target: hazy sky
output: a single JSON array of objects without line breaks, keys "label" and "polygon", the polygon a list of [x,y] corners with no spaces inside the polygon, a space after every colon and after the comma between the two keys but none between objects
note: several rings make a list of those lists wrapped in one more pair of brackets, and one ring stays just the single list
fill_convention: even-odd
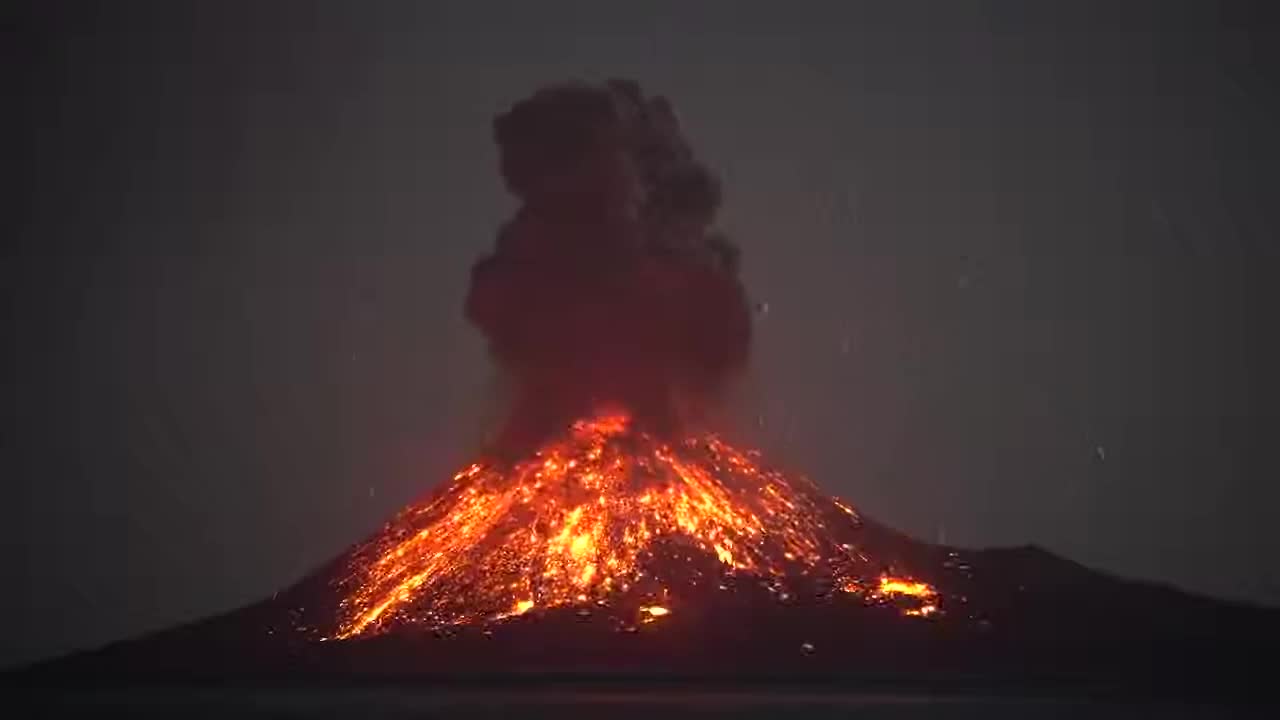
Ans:
[{"label": "hazy sky", "polygon": [[770,310],[759,318],[754,371],[731,407],[731,430],[884,522],[923,538],[971,546],[1035,543],[1095,567],[1220,595],[1280,604],[1276,384],[1278,168],[1277,27],[1257,12],[1224,16],[1210,4],[1120,3],[873,3],[625,3],[467,3],[83,3],[76,11],[48,2],[4,11],[17,75],[16,199],[10,198],[3,271],[9,343],[0,470],[5,486],[0,532],[6,557],[0,663],[19,662],[218,612],[273,593],[357,541],[468,458],[501,411],[481,338],[460,315],[469,269],[513,208],[497,173],[490,118],[543,83],[630,75],[674,101],[693,143],[725,181],[723,224],[743,248],[746,284]]}]

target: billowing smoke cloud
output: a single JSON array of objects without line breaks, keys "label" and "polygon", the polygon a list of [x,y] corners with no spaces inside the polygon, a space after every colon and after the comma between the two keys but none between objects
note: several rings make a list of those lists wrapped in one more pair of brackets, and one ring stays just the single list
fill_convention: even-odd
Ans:
[{"label": "billowing smoke cloud", "polygon": [[494,119],[505,185],[523,204],[500,231],[494,252],[475,264],[466,309],[469,320],[485,333],[496,361],[514,378],[515,409],[499,443],[508,450],[521,448],[600,407],[623,407],[652,432],[670,433],[715,394],[747,360],[751,331],[750,311],[738,275],[738,251],[712,224],[721,200],[720,182],[693,155],[669,102],[664,97],[645,97],[637,83],[614,79],[603,85],[569,84],[542,89]]}]

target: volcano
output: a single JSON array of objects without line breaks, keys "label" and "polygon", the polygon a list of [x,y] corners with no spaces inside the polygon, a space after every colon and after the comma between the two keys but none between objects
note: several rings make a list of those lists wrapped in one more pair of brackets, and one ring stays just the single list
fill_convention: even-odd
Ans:
[{"label": "volcano", "polygon": [[1044,689],[1096,692],[1254,693],[1264,672],[1254,659],[1271,653],[1280,631],[1278,612],[1195,597],[1170,588],[1115,579],[1032,547],[970,551],[918,542],[876,523],[807,480],[768,468],[758,453],[739,450],[711,433],[669,444],[634,427],[625,414],[606,414],[578,421],[522,461],[480,461],[466,467],[423,500],[404,509],[373,536],[272,599],[205,621],[37,666],[22,673],[23,682],[228,682],[321,684],[402,681],[417,683],[514,682],[572,677],[577,682],[744,682],[928,689]]},{"label": "volcano", "polygon": [[738,273],[738,250],[711,226],[721,197],[718,180],[695,159],[668,100],[646,96],[635,82],[614,79],[601,86],[573,84],[542,89],[495,120],[504,180],[521,207],[500,232],[494,251],[474,265],[465,310],[513,387],[513,408],[493,447],[362,543],[269,600],[209,620],[48,663],[21,674],[21,681],[305,683],[315,687],[364,682],[515,682],[530,678],[571,677],[598,682],[826,683],[835,687],[994,688],[1250,693],[1261,687],[1262,664],[1280,640],[1277,612],[1195,597],[1172,589],[1112,578],[1032,547],[973,551],[918,542],[877,523],[805,480],[703,428],[706,408],[748,363],[752,312]]}]

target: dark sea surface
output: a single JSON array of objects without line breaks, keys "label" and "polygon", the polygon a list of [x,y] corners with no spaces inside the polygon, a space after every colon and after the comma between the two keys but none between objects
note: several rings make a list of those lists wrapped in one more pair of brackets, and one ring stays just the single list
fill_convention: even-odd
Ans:
[{"label": "dark sea surface", "polygon": [[687,717],[814,718],[1177,718],[1273,717],[1275,709],[1254,703],[1182,702],[1002,696],[759,691],[745,688],[737,690],[677,690],[661,687],[612,691],[560,689],[543,691],[534,689],[411,689],[403,687],[347,689],[107,689],[63,691],[44,690],[22,693],[17,716],[178,717],[474,718],[645,718],[660,720]]}]

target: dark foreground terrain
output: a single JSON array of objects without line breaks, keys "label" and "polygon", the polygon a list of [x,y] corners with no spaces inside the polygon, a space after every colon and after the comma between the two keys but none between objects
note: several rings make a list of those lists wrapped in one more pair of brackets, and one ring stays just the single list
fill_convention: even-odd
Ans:
[{"label": "dark foreground terrain", "polygon": [[[866,606],[830,594],[802,593],[786,597],[746,578],[689,584],[668,616],[632,627],[623,609],[599,605],[529,613],[487,628],[463,627],[450,632],[404,631],[350,641],[321,641],[315,627],[334,613],[333,579],[346,561],[342,558],[272,600],[186,626],[11,672],[4,677],[5,692],[23,705],[62,712],[119,710],[170,715],[184,708],[200,708],[214,715],[494,716],[517,704],[531,717],[563,717],[574,708],[621,716],[683,715],[716,712],[763,716],[801,710],[806,717],[861,715],[870,717],[1079,715],[1113,717],[1235,714],[1272,704],[1270,685],[1280,642],[1280,611],[1219,602],[1159,586],[1116,579],[1033,548],[964,552],[918,543],[871,525],[860,540],[933,582],[943,592],[942,613],[928,618],[906,617],[894,605]],[[685,567],[691,578],[704,576],[697,567]]]}]

